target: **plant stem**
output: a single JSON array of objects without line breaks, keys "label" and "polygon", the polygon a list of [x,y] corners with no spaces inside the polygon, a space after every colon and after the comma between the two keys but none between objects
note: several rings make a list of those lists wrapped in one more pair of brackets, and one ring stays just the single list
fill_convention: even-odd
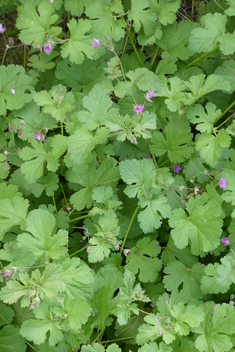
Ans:
[{"label": "plant stem", "polygon": [[82,251],[87,248],[87,245],[85,246],[73,253],[68,256],[71,257]]},{"label": "plant stem", "polygon": [[137,51],[136,47],[133,41],[133,39],[131,35],[131,33],[127,24],[126,29],[128,34],[133,48],[138,60],[143,68],[144,66],[144,65],[140,57],[138,52]]},{"label": "plant stem", "polygon": [[[152,157],[152,159],[155,165],[156,169],[158,169],[158,165],[156,161],[155,156],[150,152],[150,153]],[[148,138],[147,137],[147,142],[149,148],[150,146],[150,142]],[[150,148],[148,149],[150,150]]]},{"label": "plant stem", "polygon": [[219,49],[220,45],[217,45],[214,49],[204,54],[190,63],[186,66],[184,67],[187,68],[194,65],[196,63],[202,59],[206,57],[218,49]]},{"label": "plant stem", "polygon": [[27,49],[25,45],[24,47],[24,68],[26,71],[27,61]]},{"label": "plant stem", "polygon": [[70,220],[69,223],[70,223],[81,220],[81,219],[88,218],[91,216],[89,215],[85,215],[80,217],[79,217],[75,219]]},{"label": "plant stem", "polygon": [[104,344],[107,343],[105,344],[109,343],[119,341],[131,339],[132,339],[136,336],[132,336],[130,337],[123,337],[119,339],[108,340],[106,341],[102,341],[101,344]]},{"label": "plant stem", "polygon": [[150,63],[151,67],[154,63],[154,61],[155,61],[158,54],[160,48],[159,47],[158,45],[151,60]]},{"label": "plant stem", "polygon": [[121,61],[119,57],[113,49],[113,52],[117,58],[119,62],[120,67],[123,75],[124,81],[126,79],[125,76],[125,75]]},{"label": "plant stem", "polygon": [[138,205],[135,210],[129,223],[125,236],[122,243],[122,246],[119,253],[121,254],[123,249],[124,249],[125,244],[130,230],[135,217],[140,207],[140,205]]},{"label": "plant stem", "polygon": [[[215,126],[215,122],[216,123],[230,110],[235,104],[235,99],[224,111],[215,121],[214,124]],[[219,128],[221,126],[220,124]]]}]

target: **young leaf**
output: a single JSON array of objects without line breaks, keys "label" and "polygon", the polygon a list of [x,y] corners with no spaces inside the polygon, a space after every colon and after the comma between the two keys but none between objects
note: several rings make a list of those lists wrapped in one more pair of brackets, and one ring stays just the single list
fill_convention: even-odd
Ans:
[{"label": "young leaf", "polygon": [[92,32],[95,33],[96,37],[104,38],[104,33],[110,39],[114,39],[114,41],[118,41],[123,38],[125,33],[123,28],[125,28],[126,24],[125,20],[122,18],[117,18],[116,12],[120,13],[124,11],[122,5],[119,1],[116,1],[117,7],[116,9],[110,2],[105,2],[101,0],[97,0],[90,5],[90,6],[86,8],[86,15],[94,21],[90,21],[92,24]]},{"label": "young leaf", "polygon": [[[180,0],[175,0],[177,1],[170,2],[166,0],[157,0],[159,1],[150,0],[150,2],[149,6],[151,10],[153,10],[156,14],[160,23],[164,25],[165,26],[167,26],[167,24],[170,24],[176,21],[176,14],[180,6]],[[180,22],[179,25],[180,26],[182,22]],[[170,37],[167,39],[171,39]]]},{"label": "young leaf", "polygon": [[26,230],[32,234],[23,233],[25,234],[18,235],[17,240],[19,248],[24,247],[29,249],[35,254],[36,258],[38,258],[45,254],[53,259],[58,259],[64,256],[67,252],[67,248],[65,247],[68,241],[68,236],[67,232],[63,230],[59,230],[57,234],[53,235],[52,236],[55,225],[55,220],[54,216],[47,211],[42,209],[38,209],[31,212],[28,216],[26,222]]},{"label": "young leaf", "polygon": [[5,233],[11,229],[14,226],[18,225],[23,226],[25,223],[27,213],[29,205],[29,204],[28,200],[24,199],[21,197],[16,196],[11,199],[4,199],[0,201],[0,240],[2,240]]},{"label": "young leaf", "polygon": [[149,194],[145,197],[147,198],[143,197],[140,200],[140,207],[142,208],[147,207],[139,213],[138,218],[140,225],[140,226],[144,233],[148,233],[153,231],[161,226],[161,222],[162,218],[169,218],[171,214],[171,208],[169,204],[167,202],[167,198],[163,195],[161,195],[155,198],[154,196],[149,198]]},{"label": "young leaf", "polygon": [[145,35],[150,36],[154,34],[156,27],[156,20],[157,18],[154,12],[149,9],[145,9],[149,7],[149,1],[147,0],[131,0],[131,10],[128,10],[128,17],[129,21],[133,21],[133,26],[134,28],[136,33],[140,31],[141,26],[143,26]]},{"label": "young leaf", "polygon": [[96,49],[99,49],[91,45],[93,38],[92,34],[86,35],[86,33],[90,31],[91,27],[91,21],[87,20],[79,19],[78,23],[73,17],[68,24],[68,27],[70,31],[70,38],[67,42],[62,45],[61,52],[62,57],[65,58],[69,56],[69,60],[73,63],[80,64],[84,61],[84,54],[90,59],[97,59],[101,55],[102,51]]},{"label": "young leaf", "polygon": [[37,345],[42,344],[46,339],[46,335],[50,330],[49,342],[50,346],[54,346],[63,339],[63,333],[59,330],[55,321],[50,313],[49,307],[46,303],[42,303],[39,307],[34,310],[34,313],[37,319],[33,319],[27,320],[23,323],[20,330],[20,334],[26,338],[27,340],[32,341]]},{"label": "young leaf", "polygon": [[[216,282],[222,279],[221,276],[219,280],[217,270],[220,265],[217,263],[212,264],[210,263],[205,267],[204,271],[206,275],[203,276],[201,280],[201,290],[203,294],[218,294],[219,292],[224,293],[226,293],[229,289],[231,281],[227,282],[228,284],[229,285],[225,285],[224,281],[222,286],[220,282]],[[229,275],[230,276],[229,278],[230,280],[231,276],[226,272],[224,273],[221,269],[221,271],[223,275],[223,279],[226,277],[227,280]],[[227,264],[231,269],[229,261],[227,262]],[[226,262],[226,261],[222,262],[225,266]],[[227,271],[223,265],[223,271],[224,269]]]},{"label": "young leaf", "polygon": [[182,263],[178,261],[172,261],[165,266],[164,272],[168,275],[165,275],[163,281],[167,291],[178,290],[179,286],[183,284],[182,290],[186,292],[185,293],[190,295],[190,297],[195,298],[202,298],[202,294],[200,290],[200,284],[204,271],[204,265],[198,263],[194,265],[190,268],[187,267]]},{"label": "young leaf", "polygon": [[227,20],[227,16],[219,13],[212,14],[208,13],[201,17],[201,23],[202,27],[194,29],[191,36],[189,40],[190,44],[189,46],[192,51],[196,53],[212,51],[217,45],[219,41],[220,44],[220,48],[224,55],[232,54],[235,50],[235,44],[234,42],[235,34],[225,33]]},{"label": "young leaf", "polygon": [[83,106],[89,111],[82,110],[78,112],[78,118],[88,130],[93,130],[100,126],[105,125],[105,121],[109,119],[114,116],[118,116],[118,108],[113,108],[113,104],[112,100],[108,97],[102,89],[94,87],[88,96],[83,97]]},{"label": "young leaf", "polygon": [[192,134],[190,132],[190,127],[188,122],[185,118],[180,120],[170,120],[167,125],[164,129],[164,134],[156,131],[153,135],[152,139],[150,141],[151,144],[150,149],[155,156],[159,156],[163,155],[167,152],[168,157],[172,163],[176,164],[182,162],[186,159],[190,158],[193,151],[192,142],[191,143],[192,138]]},{"label": "young leaf", "polygon": [[[10,65],[6,66],[0,66],[0,115],[6,115],[7,109],[12,110],[20,109],[28,102],[32,101],[32,95],[24,91],[33,91],[33,88],[31,84],[32,80],[29,76],[25,74],[25,71],[23,67],[18,65]],[[12,88],[13,90],[14,93],[12,93]]]},{"label": "young leaf", "polygon": [[156,171],[153,162],[149,160],[137,160],[133,159],[131,160],[127,160],[122,162],[121,161],[119,165],[121,176],[124,182],[125,182],[129,185],[125,189],[125,193],[129,198],[133,198],[137,195],[139,197],[144,194],[146,190],[147,190],[151,187],[155,177]]},{"label": "young leaf", "polygon": [[220,109],[217,110],[217,106],[212,103],[208,102],[205,107],[205,111],[204,108],[201,104],[197,104],[192,107],[188,108],[186,113],[191,123],[197,124],[196,129],[201,132],[205,132],[209,133],[213,130],[214,126],[213,124],[221,114],[222,113]]},{"label": "young leaf", "polygon": [[142,282],[152,282],[156,281],[160,270],[162,265],[160,259],[156,258],[160,252],[160,248],[156,242],[157,241],[150,241],[150,237],[145,237],[137,242],[136,246],[132,247],[131,251],[127,257],[127,263],[125,267],[126,270],[131,271],[135,275],[139,273],[139,280]]},{"label": "young leaf", "polygon": [[33,4],[28,3],[23,6],[18,7],[18,11],[19,15],[16,24],[17,28],[21,30],[19,36],[20,40],[28,45],[32,43],[34,47],[40,46],[41,48],[45,41],[45,36],[50,32],[51,35],[59,35],[61,31],[61,27],[51,27],[57,20],[59,16],[55,14],[52,15],[53,11],[52,5],[48,2],[42,2],[38,7],[38,12]]},{"label": "young leaf", "polygon": [[84,169],[80,167],[76,172],[68,172],[67,178],[70,182],[74,182],[79,184],[84,187],[79,191],[74,193],[71,197],[71,201],[74,206],[77,210],[81,210],[85,207],[90,208],[92,204],[92,193],[94,188],[100,185],[115,182],[119,179],[119,171],[117,167],[116,168],[116,163],[115,159],[111,158],[107,159],[106,157],[98,169],[96,162],[92,162],[88,167],[89,168]]},{"label": "young leaf", "polygon": [[62,85],[57,85],[59,86],[55,86],[48,92],[44,90],[35,94],[34,99],[37,105],[43,107],[43,112],[51,114],[53,118],[54,118],[58,121],[64,121],[66,118],[66,113],[71,112],[75,107],[74,102],[75,104],[75,99],[73,94],[74,93],[70,92],[67,93],[67,91],[66,87]]},{"label": "young leaf", "polygon": [[187,213],[182,209],[175,209],[172,214],[169,223],[172,228],[171,234],[176,246],[181,249],[186,247],[190,241],[192,255],[199,255],[214,249],[220,244],[219,236],[221,235],[222,229],[221,229],[223,222],[221,218],[222,214],[221,208],[216,200],[212,199],[209,200],[205,193],[204,195],[199,195],[195,198],[191,198],[186,206]]},{"label": "young leaf", "polygon": [[218,162],[219,158],[221,157],[222,149],[223,148],[227,148],[229,147],[231,142],[231,138],[228,133],[224,130],[219,130],[218,134],[215,136],[211,134],[205,133],[199,136],[198,140],[196,142],[196,150],[200,152],[200,155],[203,160],[208,164],[213,167],[215,167]]}]

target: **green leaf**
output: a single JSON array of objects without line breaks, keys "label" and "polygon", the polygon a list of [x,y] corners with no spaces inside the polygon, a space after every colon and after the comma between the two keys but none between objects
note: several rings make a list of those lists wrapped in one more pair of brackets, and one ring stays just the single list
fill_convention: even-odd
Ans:
[{"label": "green leaf", "polygon": [[28,216],[26,222],[26,229],[30,234],[25,233],[17,236],[18,247],[22,247],[27,248],[33,252],[37,258],[38,258],[45,254],[53,259],[57,259],[64,256],[68,252],[66,247],[68,240],[68,236],[67,231],[59,230],[57,234],[52,234],[55,226],[55,220],[54,216],[47,211],[40,209],[36,209],[31,212]]},{"label": "green leaf", "polygon": [[38,71],[41,72],[45,72],[45,71],[53,68],[54,66],[55,68],[55,62],[50,62],[53,60],[59,55],[59,53],[54,51],[50,52],[49,54],[43,51],[37,55],[32,55],[29,60],[28,65],[29,66],[34,68]]},{"label": "green leaf", "polygon": [[64,330],[67,331],[74,331],[75,334],[81,327],[83,325],[87,322],[92,310],[90,306],[87,302],[83,301],[78,298],[70,300],[69,300],[65,302],[65,307],[66,319],[63,325],[62,325]]},{"label": "green leaf", "polygon": [[217,248],[220,243],[220,239],[219,238],[222,232],[221,228],[223,223],[222,219],[220,218],[222,215],[221,208],[216,200],[212,199],[209,200],[205,193],[204,195],[199,195],[195,198],[191,198],[186,206],[187,213],[182,209],[175,209],[172,214],[172,216],[169,221],[169,225],[173,228],[171,234],[176,246],[180,249],[185,248],[190,242],[192,255],[202,255],[203,253]]},{"label": "green leaf", "polygon": [[235,70],[235,62],[232,60],[226,60],[224,61],[223,61],[222,65],[218,67],[217,68],[214,73],[217,75],[222,76],[224,80],[229,82],[231,87],[230,91],[226,91],[229,93],[232,93],[235,89],[235,78],[234,74]]},{"label": "green leaf", "polygon": [[[170,2],[167,0],[157,0],[159,1],[150,0],[149,6],[151,10],[155,12],[157,16],[159,21],[165,26],[172,23],[177,20],[176,19],[176,14],[180,6],[180,0],[175,0],[177,1]],[[179,25],[179,27],[181,23],[180,21]]]},{"label": "green leaf", "polygon": [[186,80],[185,84],[189,89],[192,92],[187,94],[188,97],[185,102],[188,105],[190,105],[206,94],[214,91],[219,90],[229,91],[231,90],[229,82],[225,80],[224,79],[223,77],[215,74],[212,74],[207,77],[203,74],[199,74],[199,75],[191,77],[188,82]]},{"label": "green leaf", "polygon": [[169,346],[168,346],[163,342],[162,341],[159,345],[155,342],[150,342],[147,344],[143,344],[145,345],[138,349],[138,352],[172,352],[172,348]]},{"label": "green leaf", "polygon": [[[189,48],[189,39],[191,32],[194,28],[198,26],[198,24],[189,20],[181,21],[177,24],[176,22],[169,25],[163,27],[163,34],[161,40],[157,39],[156,43],[159,47],[163,49],[162,57],[165,59],[169,59],[178,58],[182,60],[186,60],[192,55],[192,51]],[[160,0],[159,6],[157,1],[151,0],[150,6],[154,6],[154,8],[158,7],[158,12],[161,8],[164,14],[165,10],[169,16],[168,18],[163,18],[164,22],[171,20],[173,23],[172,19],[175,18],[175,13],[171,11],[173,6],[178,7],[179,1],[169,2],[165,0]]]},{"label": "green leaf", "polygon": [[183,284],[182,290],[186,292],[185,293],[190,295],[190,297],[195,298],[202,298],[203,295],[200,290],[200,285],[201,279],[204,273],[204,265],[198,263],[194,265],[190,268],[181,263],[182,262],[176,261],[172,261],[165,266],[164,271],[167,275],[165,275],[163,280],[165,287],[167,291],[172,291],[176,290]]},{"label": "green leaf", "polygon": [[25,222],[29,205],[29,201],[20,197],[16,196],[11,199],[4,199],[0,201],[0,239],[1,241],[4,235],[7,231],[8,231],[13,227],[17,225],[22,226],[26,223]]},{"label": "green leaf", "polygon": [[[206,315],[205,320],[197,331],[200,334],[195,341],[195,345],[198,350],[204,352],[211,352],[212,350],[218,352],[231,351],[233,345],[228,335],[234,334],[235,328],[233,322],[235,314],[235,308],[228,304],[218,304],[214,307],[214,302],[205,302],[205,311]],[[212,310],[215,313],[211,314]]]},{"label": "green leaf", "polygon": [[68,147],[68,152],[71,158],[76,164],[80,164],[87,161],[86,160],[90,153],[95,147],[96,145],[105,143],[107,139],[109,131],[106,128],[102,127],[95,132],[95,134],[93,134],[88,130],[84,127],[79,128],[81,129],[75,131],[75,132],[72,136],[68,137],[67,143]]},{"label": "green leaf", "polygon": [[32,136],[33,138],[35,132],[39,132],[53,129],[57,127],[57,123],[55,119],[49,115],[44,113],[40,111],[40,107],[36,105],[37,104],[33,101],[24,106],[22,109],[13,112],[13,115],[18,118],[19,116],[22,120],[16,119],[12,121],[17,125],[23,121],[25,121],[25,123],[23,127],[23,132],[24,140],[28,139],[30,143],[33,141]]},{"label": "green leaf", "polygon": [[129,198],[133,198],[137,195],[139,198],[144,194],[146,190],[150,189],[154,180],[156,172],[153,162],[149,160],[141,160],[131,159],[133,160],[128,160],[120,162],[119,165],[121,176],[124,182],[125,182],[129,185],[125,189],[125,193]]},{"label": "green leaf", "polygon": [[205,110],[202,105],[198,104],[194,105],[194,106],[187,109],[186,113],[191,123],[197,124],[196,129],[201,132],[205,132],[209,133],[213,130],[214,126],[213,124],[218,118],[221,114],[222,113],[220,109],[217,110],[217,106],[212,103],[208,102],[205,107]]},{"label": "green leaf", "polygon": [[23,196],[22,195],[22,193],[18,191],[18,187],[16,185],[8,184],[5,182],[1,182],[0,185],[0,200],[5,199],[11,199],[16,196],[17,197]]},{"label": "green leaf", "polygon": [[47,157],[47,153],[42,143],[35,140],[32,141],[32,146],[33,148],[28,147],[24,147],[21,151],[20,154],[20,158],[27,162],[25,162],[21,165],[20,169],[26,180],[29,184],[35,183],[37,179],[41,177],[43,175],[44,163],[45,162]]},{"label": "green leaf", "polygon": [[28,45],[32,43],[34,47],[38,46],[42,47],[45,42],[45,37],[47,34],[52,35],[59,35],[61,31],[61,27],[51,27],[57,20],[59,16],[53,13],[53,9],[52,5],[48,2],[42,2],[38,7],[38,12],[33,4],[28,3],[23,6],[18,7],[18,17],[16,23],[17,28],[21,30],[19,36],[21,41]]},{"label": "green leaf", "polygon": [[[26,103],[32,101],[32,95],[27,92],[33,91],[33,87],[31,84],[32,80],[29,76],[25,74],[25,71],[23,67],[18,65],[9,65],[7,66],[1,66],[0,69],[0,114],[5,116],[8,110],[14,110],[22,108]],[[12,89],[14,90],[12,94]]]},{"label": "green leaf", "polygon": [[50,346],[54,346],[63,339],[63,335],[61,331],[57,327],[57,325],[50,313],[47,303],[42,303],[39,307],[34,310],[34,313],[37,319],[31,319],[24,322],[20,330],[20,334],[26,338],[27,340],[32,341],[37,345],[43,343],[46,339],[47,332],[51,331],[50,332],[49,342]]},{"label": "green leaf", "polygon": [[[227,261],[227,257],[223,262],[223,270],[225,270],[225,272],[221,271],[223,275],[223,280],[223,282],[225,277],[227,281],[227,285],[225,285],[224,281],[222,285],[221,286],[221,282],[217,282],[218,275],[217,270],[219,266],[219,263],[209,264],[205,267],[204,271],[206,275],[203,276],[201,280],[201,290],[203,294],[218,294],[219,292],[223,293],[227,292],[230,286],[231,281],[229,280],[233,277],[230,275],[228,275],[228,270],[226,269],[230,266],[229,270],[231,269],[229,261]],[[219,280],[221,280],[222,278],[221,276]],[[226,265],[227,268],[225,268]]]},{"label": "green leaf", "polygon": [[212,14],[208,12],[206,15],[202,16],[200,22],[202,27],[194,29],[191,36],[189,40],[190,44],[189,46],[192,51],[196,53],[204,52],[208,52],[215,49],[219,42],[220,48],[224,55],[232,54],[235,50],[235,46],[234,42],[235,34],[225,33],[226,30],[227,16],[219,13]]},{"label": "green leaf", "polygon": [[235,16],[235,2],[234,4],[233,0],[227,0],[227,4],[228,2],[230,7],[229,8],[225,10],[225,14],[229,16]]},{"label": "green leaf", "polygon": [[105,352],[105,350],[103,346],[101,344],[95,343],[93,346],[89,345],[83,345],[81,349],[81,352]]},{"label": "green leaf", "polygon": [[6,179],[9,174],[10,169],[10,165],[6,162],[6,156],[4,154],[0,154],[0,179]]},{"label": "green leaf", "polygon": [[75,172],[68,171],[67,178],[70,182],[78,183],[84,187],[79,191],[74,193],[71,197],[71,202],[77,210],[81,210],[85,207],[90,208],[92,204],[92,193],[94,188],[100,185],[118,181],[119,177],[119,171],[117,167],[116,168],[116,163],[115,159],[111,158],[106,158],[98,168],[96,162],[92,162],[87,168],[83,169],[81,167]]},{"label": "green leaf", "polygon": [[34,253],[30,251],[26,248],[19,248],[16,242],[17,241],[12,241],[8,243],[5,243],[3,249],[0,250],[0,260],[3,260],[9,262],[9,264],[5,266],[5,270],[11,270],[12,267],[28,267],[32,266],[35,262],[35,258]]},{"label": "green leaf", "polygon": [[223,148],[227,148],[229,147],[231,142],[231,138],[228,133],[224,130],[219,130],[218,134],[215,136],[211,134],[206,133],[199,136],[198,140],[196,142],[196,150],[200,152],[200,155],[203,160],[208,164],[213,167],[215,167],[218,162],[219,158],[221,157],[222,149]]},{"label": "green leaf", "polygon": [[190,129],[189,122],[185,119],[182,118],[181,120],[170,120],[167,125],[164,129],[164,134],[156,131],[153,135],[152,139],[150,141],[151,144],[150,149],[155,156],[159,156],[163,155],[167,152],[168,157],[170,161],[176,164],[182,162],[186,159],[190,158],[193,151],[192,142],[191,143],[192,138],[192,134],[190,133]]},{"label": "green leaf", "polygon": [[156,258],[160,252],[160,248],[156,241],[151,241],[149,237],[145,237],[137,242],[136,246],[132,247],[131,251],[128,255],[126,260],[127,264],[126,263],[125,269],[132,272],[135,275],[139,273],[139,280],[142,282],[153,282],[157,280],[162,264],[160,259]]},{"label": "green leaf", "polygon": [[98,50],[101,48],[93,47],[91,45],[93,38],[92,34],[86,35],[86,33],[90,31],[91,27],[91,21],[87,20],[79,19],[78,23],[73,17],[67,25],[70,31],[70,38],[67,42],[62,45],[61,50],[61,56],[64,58],[69,57],[69,60],[73,63],[82,64],[84,60],[84,53],[88,59],[95,59],[99,58],[102,54],[104,50]]},{"label": "green leaf", "polygon": [[65,10],[70,12],[71,14],[71,15],[75,16],[80,17],[84,11],[84,6],[88,7],[87,6],[91,3],[94,1],[92,0],[65,0],[64,4],[65,8]]},{"label": "green leaf", "polygon": [[227,290],[231,284],[234,283],[235,283],[235,276],[233,270],[234,264],[235,266],[235,261],[234,256],[229,253],[229,254],[221,258],[221,265],[219,265],[217,269],[217,273],[216,282],[222,287],[227,287]]},{"label": "green leaf", "polygon": [[60,158],[64,153],[67,149],[67,137],[58,134],[53,137],[51,141],[51,146],[52,148],[48,154],[47,159],[47,169],[50,171],[55,172],[58,168],[60,165]]},{"label": "green leaf", "polygon": [[27,347],[26,342],[26,340],[21,336],[19,332],[19,328],[17,328],[11,325],[8,325],[3,327],[0,331],[0,340],[1,352],[15,352],[16,350],[19,352],[25,352]]},{"label": "green leaf", "polygon": [[37,183],[34,183],[29,185],[25,185],[25,188],[29,190],[36,197],[40,197],[44,190],[45,190],[47,196],[53,196],[55,191],[58,189],[58,185],[59,179],[56,173],[48,173],[48,175],[46,176],[44,176],[37,180]]},{"label": "green leaf", "polygon": [[[12,321],[15,314],[13,309],[3,303],[0,303],[0,326],[9,325]],[[0,334],[0,342],[1,340],[1,332]]]},{"label": "green leaf", "polygon": [[123,38],[125,34],[124,30],[126,23],[123,18],[117,18],[116,12],[120,13],[124,12],[122,6],[118,1],[118,8],[112,8],[110,2],[105,2],[101,0],[97,0],[90,5],[90,6],[86,8],[86,15],[94,21],[90,21],[92,25],[92,31],[95,35],[97,39],[102,39],[104,36],[104,32],[108,39],[114,39],[114,41],[118,41]]},{"label": "green leaf", "polygon": [[82,110],[78,112],[78,119],[82,122],[84,127],[91,131],[102,125],[105,125],[105,121],[109,119],[114,116],[118,116],[118,109],[113,108],[113,103],[111,99],[106,95],[104,91],[99,88],[94,87],[88,96],[83,97],[83,106],[89,111]]},{"label": "green leaf", "polygon": [[128,10],[128,17],[129,21],[133,21],[133,26],[135,30],[136,34],[140,30],[141,26],[143,26],[145,35],[150,36],[154,34],[156,27],[156,20],[157,18],[154,12],[149,9],[145,9],[149,7],[149,1],[147,0],[131,0],[131,10]]},{"label": "green leaf", "polygon": [[46,90],[37,93],[34,95],[34,99],[37,105],[43,107],[43,112],[46,113],[51,114],[53,118],[54,118],[58,121],[64,121],[66,118],[66,113],[71,112],[75,107],[75,100],[74,96],[72,92],[67,92],[67,91],[66,87],[62,85],[57,85],[59,86],[54,86],[49,92],[45,91]]},{"label": "green leaf", "polygon": [[161,222],[162,218],[169,218],[171,214],[171,208],[169,204],[168,205],[166,196],[162,195],[161,195],[157,197],[153,196],[153,197],[148,194],[147,197],[143,197],[141,198],[139,203],[141,208],[147,207],[139,213],[138,218],[140,226],[144,233],[148,233],[153,231],[161,226]]}]

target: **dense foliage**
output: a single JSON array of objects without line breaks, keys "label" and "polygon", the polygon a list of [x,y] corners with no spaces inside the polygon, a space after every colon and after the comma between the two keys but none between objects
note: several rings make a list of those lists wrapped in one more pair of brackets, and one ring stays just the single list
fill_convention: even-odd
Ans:
[{"label": "dense foliage", "polygon": [[[3,49],[0,70],[0,342],[0,352],[58,352],[78,351],[85,352],[216,352],[233,351],[235,344],[235,138],[234,107],[235,69],[235,0],[199,1],[167,0],[0,0],[1,15],[0,36]],[[14,30],[7,27],[7,18],[17,10]]]}]

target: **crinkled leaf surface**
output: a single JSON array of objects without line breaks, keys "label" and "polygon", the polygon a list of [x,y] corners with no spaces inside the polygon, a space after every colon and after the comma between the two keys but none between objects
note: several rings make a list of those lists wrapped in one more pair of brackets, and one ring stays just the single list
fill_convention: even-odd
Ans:
[{"label": "crinkled leaf surface", "polygon": [[149,1],[147,0],[131,0],[131,10],[128,11],[128,19],[133,22],[133,26],[136,32],[140,32],[139,31],[142,25],[143,26],[145,35],[150,36],[154,34],[156,27],[156,21],[157,17],[155,13],[147,8],[149,7]]},{"label": "crinkled leaf surface", "polygon": [[19,352],[25,352],[27,347],[25,338],[21,336],[19,332],[19,328],[15,327],[12,325],[8,325],[3,327],[0,331],[0,340],[1,352],[13,352],[17,350]]},{"label": "crinkled leaf surface", "polygon": [[221,229],[223,222],[221,218],[221,208],[215,199],[208,200],[207,194],[202,195],[199,195],[195,198],[191,198],[186,206],[187,213],[182,209],[175,209],[172,214],[169,223],[172,228],[171,234],[176,246],[181,249],[186,247],[190,240],[192,254],[197,255],[203,254],[203,253],[216,248],[220,242],[219,236],[221,235],[222,229]]},{"label": "crinkled leaf surface", "polygon": [[[32,101],[32,95],[28,93],[33,90],[32,84],[32,78],[25,74],[25,71],[23,67],[18,65],[9,65],[7,66],[0,66],[0,114],[5,115],[7,110],[14,110],[22,108],[26,103]],[[11,89],[14,89],[15,93],[12,93]]]}]

